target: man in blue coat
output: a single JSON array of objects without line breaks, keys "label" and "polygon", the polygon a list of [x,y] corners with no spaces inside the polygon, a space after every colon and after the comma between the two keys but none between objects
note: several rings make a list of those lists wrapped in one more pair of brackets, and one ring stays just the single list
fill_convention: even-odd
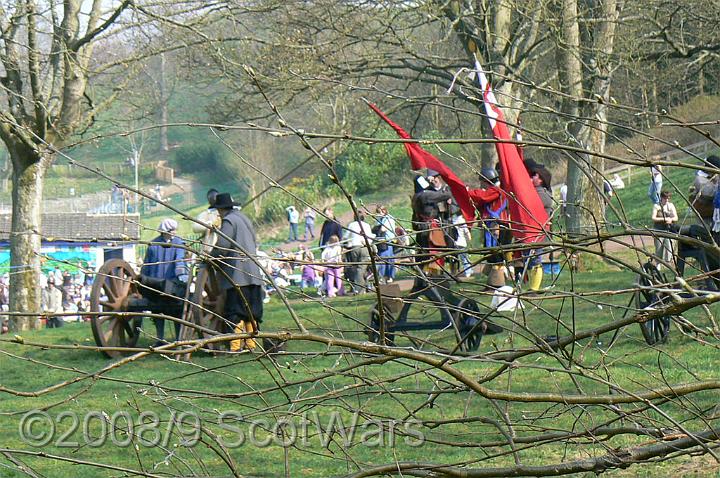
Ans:
[{"label": "man in blue coat", "polygon": [[[168,281],[179,281],[186,284],[188,280],[188,268],[185,256],[184,242],[175,233],[179,224],[174,219],[166,218],[160,224],[158,230],[161,234],[154,239],[148,247],[145,256],[141,274],[145,276]],[[158,341],[155,345],[161,345],[164,341],[165,319],[155,319],[155,323]],[[180,324],[175,322],[176,338],[179,334]]]}]

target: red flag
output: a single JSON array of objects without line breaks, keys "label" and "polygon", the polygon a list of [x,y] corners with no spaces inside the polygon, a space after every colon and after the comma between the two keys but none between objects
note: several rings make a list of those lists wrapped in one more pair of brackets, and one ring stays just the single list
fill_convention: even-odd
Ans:
[{"label": "red flag", "polygon": [[[411,169],[415,170],[427,168],[437,171],[449,187],[465,219],[468,223],[472,223],[475,218],[475,210],[469,196],[466,185],[440,160],[428,152],[421,148],[419,144],[411,142],[405,142],[404,146],[411,162]],[[368,103],[371,109],[375,112],[394,129],[401,138],[406,139],[411,139],[410,135],[402,128],[391,120],[372,103]]]},{"label": "red flag", "polygon": [[548,217],[541,200],[533,185],[521,156],[515,144],[506,142],[512,140],[502,112],[498,106],[494,94],[481,66],[476,57],[475,61],[476,75],[481,87],[486,111],[496,141],[496,148],[501,167],[500,176],[502,188],[508,195],[510,214],[513,225],[512,232],[515,238],[526,243],[538,242],[544,238],[548,221]]}]

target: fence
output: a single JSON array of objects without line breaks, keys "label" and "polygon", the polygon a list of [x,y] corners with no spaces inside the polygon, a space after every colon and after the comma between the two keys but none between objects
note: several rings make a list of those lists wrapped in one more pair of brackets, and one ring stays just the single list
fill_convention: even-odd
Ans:
[{"label": "fence", "polygon": [[[661,160],[666,161],[670,159],[674,156],[681,156],[681,160],[690,160],[691,158],[688,153],[693,154],[702,158],[706,157],[710,151],[717,149],[717,145],[713,141],[706,140],[684,147],[678,147],[670,151],[651,156],[652,160]],[[639,167],[635,165],[624,164],[604,170],[604,175],[608,177],[613,174],[618,174],[624,177],[627,184],[632,183],[632,176],[639,173],[647,172],[645,168]]]}]

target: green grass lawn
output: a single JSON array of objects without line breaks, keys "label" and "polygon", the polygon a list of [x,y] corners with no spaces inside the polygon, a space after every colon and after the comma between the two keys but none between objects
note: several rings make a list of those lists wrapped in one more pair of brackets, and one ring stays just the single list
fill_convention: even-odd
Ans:
[{"label": "green grass lawn", "polygon": [[[93,350],[73,350],[74,344],[93,345],[89,323],[70,323],[62,328],[24,333],[23,341],[70,346],[66,351],[16,344],[6,335],[0,345],[3,387],[30,393],[83,375],[86,379],[40,396],[20,397],[0,391],[0,435],[4,448],[60,455],[171,476],[232,476],[231,466],[243,476],[285,476],[286,468],[290,476],[342,476],[361,467],[403,461],[466,463],[474,469],[514,464],[506,446],[478,447],[479,443],[503,438],[492,422],[502,421],[501,409],[515,424],[515,437],[531,436],[544,429],[580,431],[618,417],[611,408],[491,402],[465,390],[451,376],[408,357],[378,364],[369,361],[377,356],[348,348],[307,341],[289,341],[288,352],[272,360],[245,355],[213,357],[198,353],[189,364],[151,355],[99,375],[98,371],[112,362]],[[512,372],[483,382],[483,386],[499,391],[607,394],[610,388],[601,382],[609,376],[616,385],[640,392],[667,382],[672,384],[716,377],[717,349],[711,341],[706,347],[673,329],[669,343],[658,347],[646,347],[637,324],[622,329],[615,344],[608,349],[609,334],[582,340],[557,355],[531,355],[518,359]],[[583,292],[582,296],[527,301],[524,311],[492,318],[507,329],[499,335],[484,337],[479,355],[451,365],[474,379],[488,376],[500,366],[492,360],[492,351],[528,348],[539,337],[596,327],[623,315],[635,276],[598,261],[587,261],[589,270],[572,275],[563,271],[553,290],[559,296],[561,291]],[[71,411],[82,417],[95,410],[112,416],[121,410],[134,419],[142,412],[155,412],[163,419],[158,428],[166,446],[146,447],[136,438],[126,447],[111,445],[58,447],[57,439],[39,448],[21,442],[19,424],[25,411],[41,408],[58,421],[58,413]],[[367,340],[362,330],[374,300],[372,295],[333,299],[324,305],[311,294],[304,296],[294,289],[289,292],[292,308],[311,333],[339,339]],[[210,447],[215,434],[229,441],[237,435],[217,424],[219,413],[236,411],[245,418],[238,428],[249,435],[251,424],[265,422],[270,427],[286,419],[298,424],[305,415],[311,422],[307,441],[287,449],[275,443],[266,447],[244,446],[228,450],[228,457]],[[521,462],[530,466],[604,454],[607,450],[650,441],[650,437],[625,435],[590,445],[575,439],[553,444],[519,443]],[[625,425],[671,426],[661,412],[692,429],[702,428],[696,415],[717,405],[717,393],[703,392],[689,396],[693,406],[685,410],[675,403],[658,403],[658,410],[647,410]],[[417,447],[399,431],[393,446],[387,433],[384,446],[372,446],[360,435],[377,431],[367,419],[404,420],[413,417],[429,426],[413,425],[428,441]],[[86,467],[50,459],[15,454],[47,477],[117,476],[120,472]],[[611,472],[609,476],[669,476],[686,466],[708,466],[709,460],[680,459]],[[181,445],[181,428],[168,425],[173,412],[190,412],[203,419],[203,442],[191,448]],[[337,433],[324,445],[313,420],[326,428],[335,413],[342,417],[346,427],[357,411],[361,428],[347,445]],[[262,330],[296,330],[290,314],[276,297],[267,306]],[[451,331],[414,332],[415,345],[429,352],[452,347],[456,339]],[[453,286],[454,292],[489,304],[489,297],[473,282]],[[86,435],[99,444],[104,435],[98,419],[89,422]],[[699,309],[686,315],[700,328],[711,325]],[[63,441],[84,443],[82,423]],[[567,357],[574,357],[574,384],[561,370],[568,364]],[[70,416],[59,419],[57,433],[73,430]],[[433,311],[416,305],[418,320],[431,320]],[[408,348],[414,343],[399,336],[395,345]],[[1,467],[0,477],[24,475]],[[259,441],[271,436],[260,427],[255,429]],[[709,467],[693,476],[715,476]],[[439,390],[432,407],[427,404],[430,394]],[[437,420],[450,420],[449,425],[430,427]],[[474,420],[468,424],[451,422],[464,417]],[[619,407],[629,412],[641,405],[623,405]],[[130,440],[118,430],[117,440]],[[152,343],[149,337],[141,339],[141,345]],[[144,328],[154,331],[148,320]],[[602,290],[612,294],[594,295]]]}]

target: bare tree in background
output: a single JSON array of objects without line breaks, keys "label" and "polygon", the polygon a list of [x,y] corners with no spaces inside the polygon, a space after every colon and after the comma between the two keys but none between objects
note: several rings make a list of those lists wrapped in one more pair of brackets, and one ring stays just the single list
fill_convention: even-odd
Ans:
[{"label": "bare tree in background", "polygon": [[[123,95],[135,76],[140,62],[152,55],[152,51],[135,49],[123,34],[136,26],[135,20],[149,31],[158,31],[150,26],[153,22],[194,11],[193,20],[202,19],[202,5],[153,5],[160,14],[128,0],[110,2],[70,0],[61,2],[14,1],[0,10],[1,34],[0,60],[4,70],[2,82],[4,108],[0,116],[0,137],[7,147],[12,161],[13,207],[12,231],[10,235],[12,278],[10,290],[10,306],[13,311],[33,313],[40,311],[40,298],[37,284],[40,262],[39,252],[42,229],[40,221],[43,180],[58,151],[70,144],[93,124],[97,115],[106,110],[115,100]],[[33,327],[34,319],[18,316],[13,319],[13,326],[19,330]],[[97,56],[97,49],[104,43],[115,47]]]},{"label": "bare tree in background", "polygon": [[[4,106],[0,122],[0,137],[8,148],[12,162],[13,208],[12,232],[10,236],[12,277],[10,289],[10,306],[13,311],[39,313],[40,303],[38,280],[41,225],[40,221],[43,180],[57,150],[70,141],[75,133],[89,126],[97,108],[103,106],[103,102],[96,103],[87,93],[93,52],[97,41],[110,31],[118,19],[129,7],[130,1],[117,2],[109,9],[100,2],[94,2],[89,10],[83,11],[87,2],[73,0],[63,2],[62,9],[54,2],[19,1],[0,11],[2,52],[0,58],[4,71],[2,81]],[[34,322],[30,317],[16,317],[14,327],[19,330],[32,327]],[[120,91],[115,91],[106,98],[111,101]]]}]

